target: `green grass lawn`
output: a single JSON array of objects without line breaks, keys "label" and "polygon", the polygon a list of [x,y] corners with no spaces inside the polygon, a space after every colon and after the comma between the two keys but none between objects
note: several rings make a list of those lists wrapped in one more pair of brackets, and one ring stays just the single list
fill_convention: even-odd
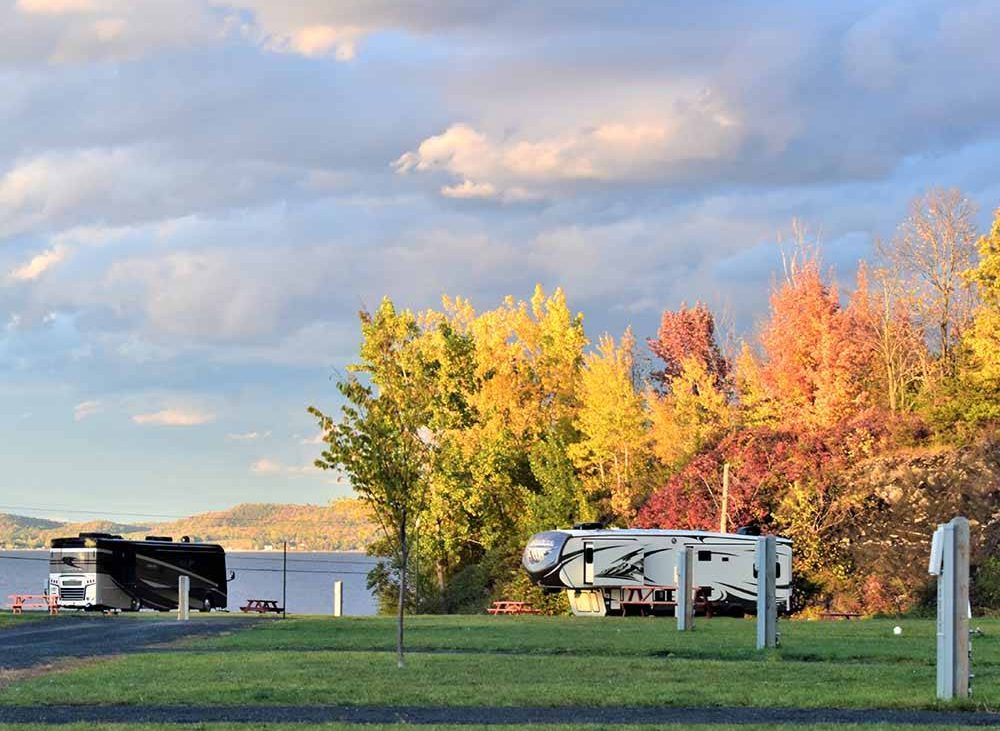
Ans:
[{"label": "green grass lawn", "polygon": [[44,618],[49,619],[47,612],[30,612],[19,615],[15,615],[8,609],[0,610],[0,629],[11,626],[15,624]]},{"label": "green grass lawn", "polygon": [[[0,690],[0,704],[62,703],[484,705],[616,705],[852,707],[935,708],[934,623],[929,620],[902,620],[903,635],[893,636],[895,621],[781,622],[782,648],[762,654],[754,650],[754,622],[730,619],[698,620],[694,633],[677,633],[673,621],[661,619],[508,617],[451,616],[408,619],[408,667],[398,671],[394,657],[394,626],[391,618],[301,618],[263,623],[227,636],[189,640],[179,651],[116,658],[19,682]],[[968,707],[1000,707],[1000,620],[976,620],[986,634],[974,640],[974,702]]]}]

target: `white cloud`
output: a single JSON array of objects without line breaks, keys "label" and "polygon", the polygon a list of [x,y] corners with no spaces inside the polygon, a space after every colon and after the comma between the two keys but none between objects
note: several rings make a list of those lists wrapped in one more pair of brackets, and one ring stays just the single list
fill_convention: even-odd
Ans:
[{"label": "white cloud", "polygon": [[56,246],[30,258],[28,262],[12,271],[9,277],[18,281],[30,281],[36,279],[46,271],[64,260],[67,255],[67,249],[62,246]]},{"label": "white cloud", "polygon": [[336,26],[319,24],[306,26],[296,29],[291,35],[273,39],[267,44],[270,49],[281,51],[292,51],[308,57],[321,57],[332,53],[338,61],[349,61],[355,57],[358,42],[364,37],[366,31],[355,26]]},{"label": "white cloud", "polygon": [[232,433],[227,435],[227,439],[234,441],[251,441],[269,437],[271,433],[270,431],[263,432],[251,431],[252,432],[240,433]]},{"label": "white cloud", "polygon": [[522,135],[496,139],[466,124],[454,124],[440,134],[425,139],[416,150],[404,153],[393,164],[398,173],[444,171],[460,179],[457,183],[440,188],[443,196],[455,198],[527,198],[561,184],[591,181],[621,182],[669,179],[691,163],[726,159],[733,154],[743,140],[744,130],[739,118],[718,95],[705,91],[695,97],[677,100],[671,109],[646,119],[604,121],[590,126],[571,128],[559,133],[533,137]]},{"label": "white cloud", "polygon": [[156,412],[137,414],[132,417],[133,422],[140,425],[181,426],[194,426],[208,423],[216,419],[213,414],[192,409],[176,408],[168,408]]},{"label": "white cloud", "polygon": [[319,445],[324,444],[324,436],[325,436],[323,432],[319,432],[312,437],[304,438],[300,440],[300,445]]},{"label": "white cloud", "polygon": [[74,409],[74,420],[78,422],[103,411],[103,404],[98,400],[89,400],[77,404]]},{"label": "white cloud", "polygon": [[260,474],[275,474],[280,473],[283,469],[282,465],[277,462],[264,458],[255,461],[250,467],[250,469],[253,473]]},{"label": "white cloud", "polygon": [[17,0],[16,7],[22,12],[30,14],[51,15],[59,15],[73,13],[86,13],[96,11],[99,7],[97,0]]},{"label": "white cloud", "polygon": [[0,53],[0,58],[40,60],[53,64],[72,64],[103,60],[126,61],[167,49],[221,42],[230,32],[233,24],[229,12],[204,0],[28,0],[19,0],[7,11],[0,7],[0,40],[5,46]]},{"label": "white cloud", "polygon": [[472,199],[477,198],[486,199],[496,197],[497,193],[496,189],[491,183],[476,183],[467,179],[458,184],[441,187],[441,193],[444,197],[463,199]]},{"label": "white cloud", "polygon": [[64,222],[81,225],[81,217],[93,217],[109,210],[130,210],[149,207],[150,197],[164,196],[177,182],[183,171],[176,163],[158,163],[148,151],[129,147],[89,149],[66,152],[49,152],[19,160],[0,177],[0,236],[14,234],[40,227],[57,226]]},{"label": "white cloud", "polygon": [[273,475],[282,474],[295,477],[313,473],[318,473],[319,471],[314,465],[310,464],[299,466],[294,466],[286,465],[280,462],[266,458],[261,458],[252,463],[250,467],[250,471],[255,474],[264,475]]}]

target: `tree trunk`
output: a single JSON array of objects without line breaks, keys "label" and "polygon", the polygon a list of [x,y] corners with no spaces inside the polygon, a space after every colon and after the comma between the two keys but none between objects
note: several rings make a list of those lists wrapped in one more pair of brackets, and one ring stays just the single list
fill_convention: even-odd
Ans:
[{"label": "tree trunk", "polygon": [[438,584],[440,610],[442,614],[447,613],[447,600],[445,591],[446,587],[446,579],[447,565],[444,558],[439,558],[436,565],[437,584]]},{"label": "tree trunk", "polygon": [[404,610],[407,582],[407,570],[408,556],[406,526],[405,517],[400,523],[399,529],[400,551],[400,574],[397,619],[397,665],[400,669],[404,667]]}]

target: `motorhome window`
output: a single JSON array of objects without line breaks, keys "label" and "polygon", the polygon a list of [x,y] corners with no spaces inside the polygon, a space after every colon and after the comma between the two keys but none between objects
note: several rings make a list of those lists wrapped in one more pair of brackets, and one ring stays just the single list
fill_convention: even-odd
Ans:
[{"label": "motorhome window", "polygon": [[699,550],[697,555],[698,561],[703,562],[711,561],[712,556],[712,552],[709,550]]},{"label": "motorhome window", "polygon": [[586,545],[584,551],[584,559],[585,563],[592,564],[594,561],[594,550],[592,545]]}]

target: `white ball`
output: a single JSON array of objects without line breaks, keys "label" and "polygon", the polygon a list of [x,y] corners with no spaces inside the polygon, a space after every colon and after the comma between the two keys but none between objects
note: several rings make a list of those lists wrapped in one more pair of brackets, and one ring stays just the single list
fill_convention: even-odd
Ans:
[{"label": "white ball", "polygon": [[902,634],[902,628],[899,626],[895,626],[893,630],[894,635],[898,635],[897,636]]}]

